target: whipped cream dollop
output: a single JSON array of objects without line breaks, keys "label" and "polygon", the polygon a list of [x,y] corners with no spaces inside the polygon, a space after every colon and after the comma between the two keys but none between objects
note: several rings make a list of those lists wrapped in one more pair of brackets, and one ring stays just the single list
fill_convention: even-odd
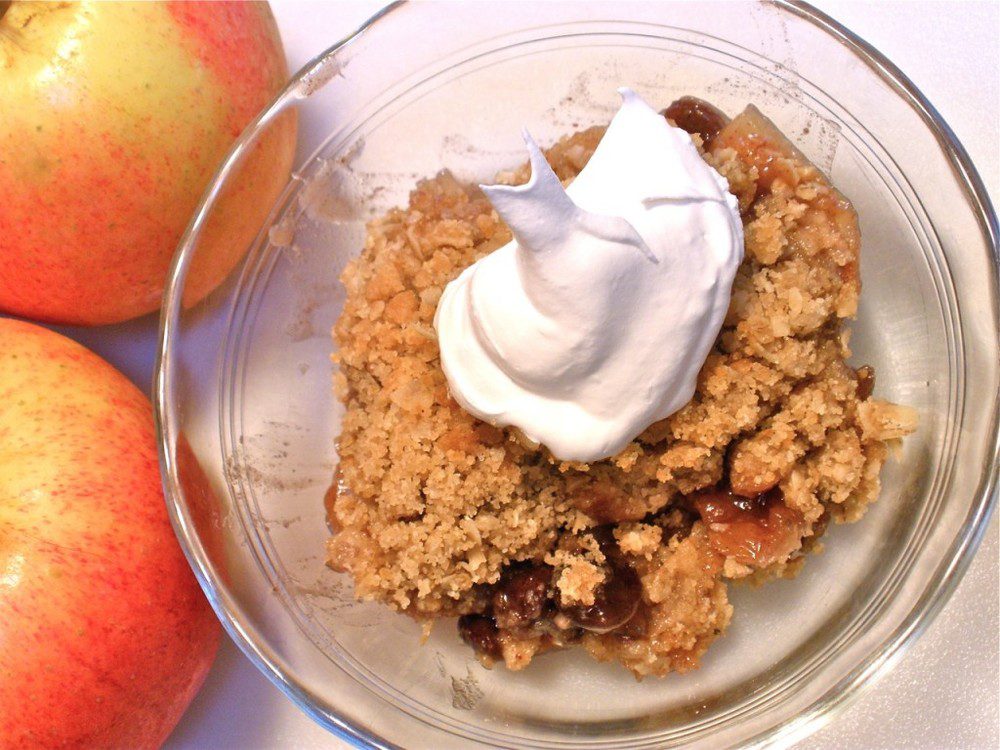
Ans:
[{"label": "whipped cream dollop", "polygon": [[698,374],[719,331],[728,308],[733,280],[743,256],[743,231],[736,199],[728,192],[728,182],[702,159],[687,132],[672,126],[630,89],[619,89],[623,102],[587,165],[565,190],[534,141],[525,133],[532,178],[522,186],[481,186],[499,215],[512,228],[513,240],[469,267],[445,288],[435,315],[441,363],[454,399],[470,413],[496,426],[514,426],[562,460],[593,461],[615,455],[648,426],[678,410],[692,399]]}]

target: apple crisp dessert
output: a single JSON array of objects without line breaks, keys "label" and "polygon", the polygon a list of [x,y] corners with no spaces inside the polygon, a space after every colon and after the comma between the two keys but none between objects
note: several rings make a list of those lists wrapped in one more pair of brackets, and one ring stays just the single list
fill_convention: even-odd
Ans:
[{"label": "apple crisp dessert", "polygon": [[[705,102],[685,97],[664,110],[665,117],[691,134],[704,159],[727,179],[741,211],[746,247],[723,328],[699,375],[695,397],[678,412],[652,425],[614,457],[588,464],[561,461],[514,429],[501,429],[471,417],[449,394],[432,322],[442,290],[465,268],[512,238],[481,191],[443,173],[416,186],[407,205],[371,222],[363,252],[342,274],[348,297],[333,334],[338,344],[336,389],[346,408],[339,443],[340,465],[327,510],[335,533],[328,546],[328,564],[353,576],[357,597],[380,601],[423,622],[457,616],[459,633],[487,666],[503,661],[509,669],[523,669],[540,652],[576,645],[603,661],[617,661],[640,677],[692,670],[711,642],[725,631],[734,613],[727,597],[728,582],[793,576],[831,523],[856,522],[879,494],[879,473],[889,445],[916,428],[914,411],[873,398],[874,371],[848,366],[848,333],[842,323],[855,315],[860,290],[858,221],[850,202],[752,105],[730,121]],[[599,126],[563,138],[545,156],[564,184],[582,170],[603,134]],[[528,165],[498,177],[505,184],[523,184],[529,177]]]}]

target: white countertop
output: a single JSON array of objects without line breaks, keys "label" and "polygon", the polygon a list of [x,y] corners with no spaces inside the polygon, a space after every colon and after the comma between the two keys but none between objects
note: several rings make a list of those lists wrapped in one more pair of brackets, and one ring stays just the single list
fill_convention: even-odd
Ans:
[{"label": "white countertop", "polygon": [[[798,746],[812,750],[843,748],[1000,748],[1000,673],[998,603],[998,523],[995,517],[967,574],[943,612],[897,667],[856,701],[836,721]],[[1000,203],[1000,168],[997,163],[1000,120],[1000,2],[872,2],[817,0],[816,5],[885,53],[917,84],[955,130],[982,174],[995,204]],[[170,748],[342,748],[346,746],[308,719],[252,666],[227,638],[205,686],[166,745]],[[380,2],[305,3],[300,0],[271,0],[293,71],[364,21],[381,6]],[[156,321],[151,317],[112,328],[64,331],[99,352],[145,388],[150,384]]]}]

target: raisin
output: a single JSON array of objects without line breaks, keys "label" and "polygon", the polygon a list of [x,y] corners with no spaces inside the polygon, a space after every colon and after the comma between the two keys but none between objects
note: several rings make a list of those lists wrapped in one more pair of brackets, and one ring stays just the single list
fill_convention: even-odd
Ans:
[{"label": "raisin", "polygon": [[552,568],[546,565],[529,565],[510,568],[505,572],[496,586],[492,599],[493,616],[499,628],[508,629],[528,627],[541,618],[545,612],[550,599],[549,591],[552,575]]},{"label": "raisin", "polygon": [[627,623],[635,613],[641,600],[642,585],[638,576],[630,566],[611,567],[606,578],[595,593],[595,601],[591,606],[575,605],[561,608],[561,612],[567,616],[573,625],[597,633],[607,633]]},{"label": "raisin", "polygon": [[709,103],[695,97],[685,96],[671,103],[663,113],[666,117],[674,121],[678,127],[691,134],[698,133],[702,138],[705,148],[708,149],[714,139],[726,124],[728,120],[722,112]]},{"label": "raisin", "polygon": [[502,650],[502,643],[499,630],[493,618],[485,615],[469,614],[458,618],[458,629],[462,640],[472,647],[477,654],[481,654],[499,662],[503,657]]},{"label": "raisin", "polygon": [[774,488],[764,493],[749,497],[738,495],[726,490],[709,490],[696,495],[693,503],[704,521],[709,524],[722,524],[733,523],[746,520],[750,517],[761,520],[767,517],[767,506],[776,492],[780,499],[780,491]]},{"label": "raisin", "polygon": [[615,635],[622,638],[634,640],[641,640],[647,637],[649,628],[650,612],[648,605],[644,603],[640,603],[632,617],[628,621],[615,631]]},{"label": "raisin", "polygon": [[870,366],[866,365],[857,369],[855,373],[857,382],[857,400],[864,401],[870,397],[874,389],[875,383],[875,374],[874,369]]},{"label": "raisin", "polygon": [[573,605],[560,608],[560,612],[566,616],[573,625],[596,633],[607,633],[627,623],[634,615],[641,601],[642,585],[638,575],[628,563],[614,539],[611,526],[594,528],[591,533],[600,545],[608,564],[605,581],[597,588],[593,605]]}]

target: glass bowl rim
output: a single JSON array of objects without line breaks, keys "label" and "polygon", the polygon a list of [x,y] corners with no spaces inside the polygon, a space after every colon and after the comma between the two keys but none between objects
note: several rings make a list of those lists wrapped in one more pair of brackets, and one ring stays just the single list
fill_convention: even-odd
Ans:
[{"label": "glass bowl rim", "polygon": [[[306,63],[238,138],[207,187],[173,257],[162,302],[153,384],[154,415],[165,499],[173,528],[200,584],[226,631],[249,660],[309,717],[352,745],[375,747],[394,747],[365,725],[317,708],[318,696],[297,681],[293,670],[260,638],[253,624],[243,620],[230,604],[231,596],[221,584],[192,523],[177,471],[176,449],[178,434],[170,408],[173,396],[173,362],[187,268],[208,213],[239,161],[261,131],[295,99],[306,98],[330,79],[336,70],[325,71],[326,61],[409,2],[397,0],[387,5],[352,32]],[[1000,464],[1000,415],[995,407],[989,433],[990,444],[973,504],[958,536],[954,538],[922,594],[900,625],[842,679],[800,715],[767,728],[746,741],[750,745],[791,742],[818,730],[855,701],[865,688],[887,672],[926,629],[947,602],[972,560],[997,504],[997,477]],[[802,0],[763,0],[764,3],[814,25],[844,47],[914,110],[936,140],[979,223],[984,241],[989,249],[994,272],[990,287],[994,330],[1000,330],[1000,307],[997,303],[1000,266],[1000,231],[997,216],[981,177],[952,129],[912,81],[877,49],[838,22]],[[994,399],[994,408],[1000,401],[1000,393]]]}]

